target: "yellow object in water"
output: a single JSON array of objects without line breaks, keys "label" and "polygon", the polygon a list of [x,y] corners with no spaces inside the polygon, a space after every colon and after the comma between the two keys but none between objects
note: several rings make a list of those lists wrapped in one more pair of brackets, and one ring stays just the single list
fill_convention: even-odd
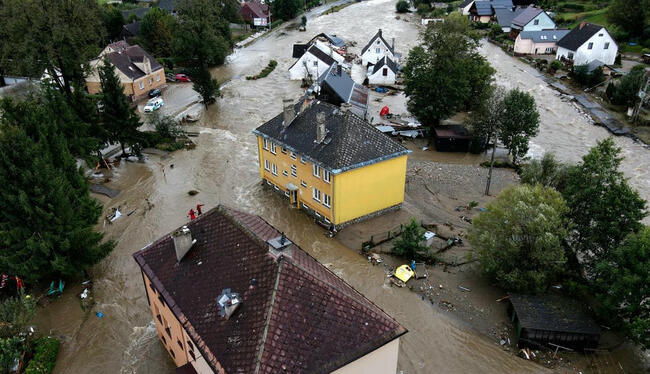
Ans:
[{"label": "yellow object in water", "polygon": [[415,275],[414,271],[412,270],[410,266],[405,264],[406,265],[402,265],[397,268],[394,275],[399,279],[405,283],[412,277]]}]

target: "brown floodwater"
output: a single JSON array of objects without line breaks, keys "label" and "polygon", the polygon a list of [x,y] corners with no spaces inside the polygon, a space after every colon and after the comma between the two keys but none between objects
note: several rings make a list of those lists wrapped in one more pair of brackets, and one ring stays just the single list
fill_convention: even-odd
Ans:
[{"label": "brown floodwater", "polygon": [[[176,152],[166,156],[150,156],[145,163],[125,163],[115,170],[109,186],[122,191],[114,200],[98,197],[104,204],[106,212],[117,206],[124,215],[112,224],[99,223],[97,227],[118,243],[115,250],[90,272],[94,280],[93,296],[95,303],[89,311],[83,311],[78,296],[80,286],[69,284],[64,295],[38,313],[36,324],[40,331],[60,336],[63,340],[55,373],[77,374],[130,373],[149,374],[174,372],[173,363],[158,340],[146,299],[139,270],[131,254],[187,221],[187,211],[199,202],[210,208],[223,204],[260,215],[403,324],[410,331],[401,340],[398,368],[404,373],[545,373],[547,369],[504,352],[498,345],[462,322],[443,313],[408,289],[390,288],[383,270],[370,264],[335,238],[330,238],[305,215],[289,207],[285,200],[262,186],[258,175],[256,145],[252,130],[281,111],[281,102],[284,97],[298,98],[301,92],[298,82],[288,81],[288,67],[292,64],[291,45],[320,32],[331,32],[358,45],[351,50],[358,52],[380,26],[385,36],[395,37],[398,51],[406,51],[416,43],[418,28],[415,17],[407,16],[395,21],[393,0],[373,0],[352,5],[334,14],[309,19],[306,32],[280,29],[230,56],[227,64],[214,70],[212,75],[228,82],[222,86],[222,96],[191,129],[199,133],[196,150]],[[258,73],[270,59],[278,60],[278,66],[267,78],[248,82],[243,76]],[[435,159],[435,152],[421,150],[422,144],[412,143],[415,158]],[[475,162],[484,156],[461,156],[456,156],[458,162]],[[188,190],[199,190],[198,196],[188,196]],[[96,317],[96,311],[104,314],[103,318]],[[154,205],[149,210],[146,198]]]}]

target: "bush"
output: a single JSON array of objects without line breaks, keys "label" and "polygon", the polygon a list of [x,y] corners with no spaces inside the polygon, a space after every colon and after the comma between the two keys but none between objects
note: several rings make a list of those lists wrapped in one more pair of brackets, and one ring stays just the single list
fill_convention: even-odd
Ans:
[{"label": "bush", "polygon": [[606,92],[611,102],[616,105],[626,105],[629,107],[634,106],[638,100],[637,94],[643,83],[643,78],[645,70],[644,65],[638,65],[633,67],[629,74],[626,75],[621,78],[618,84],[611,83]]},{"label": "bush", "polygon": [[405,13],[409,11],[409,3],[405,0],[399,0],[396,4],[396,9],[397,13]]},{"label": "bush", "polygon": [[554,71],[555,71],[559,70],[563,68],[563,63],[559,60],[553,60],[550,65],[550,68]]},{"label": "bush", "polygon": [[58,353],[60,343],[58,339],[51,337],[44,337],[35,341],[35,352],[33,358],[30,360],[28,365],[25,370],[25,374],[47,374],[51,373],[55,365]]},{"label": "bush", "polygon": [[393,253],[399,256],[403,256],[409,259],[413,259],[419,256],[419,252],[425,252],[429,249],[421,244],[424,240],[424,229],[418,224],[414,218],[412,218],[409,224],[405,227],[403,232],[399,238],[394,242]]},{"label": "bush", "polygon": [[431,8],[429,4],[423,3],[422,3],[417,6],[417,13],[422,16],[425,15],[430,12]]},{"label": "bush", "polygon": [[502,28],[498,23],[497,25],[496,23],[491,25],[489,35],[492,39],[496,39],[499,36],[503,34],[503,32]]},{"label": "bush", "polygon": [[604,80],[604,77],[602,67],[598,67],[591,72],[588,71],[588,65],[578,65],[573,67],[571,75],[576,82],[584,86],[590,87],[598,84]]}]

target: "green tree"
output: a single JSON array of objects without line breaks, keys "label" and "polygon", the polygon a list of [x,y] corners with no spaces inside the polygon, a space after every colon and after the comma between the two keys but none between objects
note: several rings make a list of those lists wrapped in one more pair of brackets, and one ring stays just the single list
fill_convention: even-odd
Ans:
[{"label": "green tree", "polygon": [[229,49],[230,35],[229,23],[223,16],[219,3],[211,0],[182,0],[177,3],[176,9],[177,15],[177,24],[174,39],[174,52],[178,60],[186,62],[189,67],[200,67],[206,69],[210,66],[223,64]]},{"label": "green tree", "polygon": [[603,317],[609,320],[618,318],[621,322],[630,339],[646,349],[650,349],[650,306],[647,302],[650,298],[650,228],[646,226],[637,233],[630,234],[619,247],[613,249],[609,258],[597,263],[597,271],[600,275],[597,284],[597,292],[596,297],[600,304]]},{"label": "green tree", "polygon": [[611,251],[620,245],[628,234],[638,231],[642,227],[641,220],[647,215],[646,203],[628,183],[622,172],[619,170],[622,159],[620,155],[621,149],[617,147],[612,139],[608,138],[600,142],[585,155],[581,164],[570,168],[565,187],[562,192],[569,208],[568,215],[575,228],[569,241],[574,256],[580,257],[594,278],[598,279],[598,270],[595,265],[600,261],[608,259]]},{"label": "green tree", "polygon": [[104,28],[105,32],[105,42],[108,43],[114,41],[119,40],[122,34],[124,22],[124,20],[121,12],[116,6],[106,4],[100,7],[102,24]]},{"label": "green tree", "polygon": [[496,199],[487,206],[486,211],[475,218],[469,232],[469,240],[481,263],[481,267],[485,274],[505,289],[520,292],[544,292],[552,282],[557,280],[563,269],[565,258],[562,242],[567,233],[564,215],[567,211],[566,205],[560,194],[555,190],[538,185],[534,186],[523,185],[508,188],[500,193]]},{"label": "green tree", "polygon": [[209,104],[213,102],[215,98],[219,95],[219,85],[216,79],[212,78],[209,70],[202,68],[195,68],[192,73],[193,85],[193,89],[201,95],[204,104],[206,108]]},{"label": "green tree", "polygon": [[102,210],[99,204],[89,196],[88,182],[76,165],[76,161],[70,152],[63,132],[52,119],[59,114],[30,100],[18,104],[4,98],[0,103],[0,112],[4,113],[0,120],[0,182],[3,188],[0,198],[0,238],[3,248],[0,258],[0,268],[9,273],[18,275],[29,283],[60,276],[77,276],[85,267],[95,264],[109,253],[113,246],[112,242],[102,243],[102,234],[92,230]]},{"label": "green tree", "polygon": [[141,137],[138,129],[141,125],[140,118],[124,93],[123,88],[113,66],[108,60],[104,60],[103,64],[99,68],[99,73],[101,88],[101,99],[103,106],[101,113],[101,119],[103,128],[105,132],[105,139],[106,143],[115,142],[119,142],[122,150],[122,154],[125,154],[125,144],[135,145],[140,141]]},{"label": "green tree", "polygon": [[276,19],[290,20],[297,16],[302,6],[303,2],[300,0],[272,0],[271,7],[272,13],[276,15]]},{"label": "green tree", "polygon": [[[457,13],[453,13],[440,22],[429,26],[422,34],[422,43],[411,50],[404,69],[405,83],[405,93],[409,99],[408,108],[424,125],[434,127],[449,116],[466,107],[468,102],[474,97],[476,102],[487,95],[477,91],[489,89],[493,71],[487,62],[477,51],[479,36],[470,29],[468,19]],[[481,72],[481,79],[477,79],[477,72]]]},{"label": "green tree", "polygon": [[491,25],[489,34],[490,38],[495,39],[499,36],[504,34],[502,27],[497,23],[495,23]]},{"label": "green tree", "polygon": [[491,140],[493,145],[492,149],[490,165],[486,185],[485,195],[489,195],[490,186],[496,151],[497,140],[499,139],[503,125],[503,118],[505,110],[504,105],[505,90],[500,87],[494,86],[490,88],[491,94],[481,104],[477,109],[471,113],[469,123],[476,138],[484,138],[488,145]]},{"label": "green tree", "polygon": [[167,57],[172,55],[172,46],[175,23],[174,17],[163,9],[157,8],[153,8],[144,16],[140,22],[139,35],[139,39],[146,50],[157,57]]},{"label": "green tree", "polygon": [[638,93],[645,81],[644,77],[645,75],[645,67],[642,65],[635,65],[629,73],[623,76],[620,80],[618,84],[611,82],[607,89],[607,94],[612,103],[618,105],[625,105],[628,107],[634,107],[639,101]]},{"label": "green tree", "polygon": [[399,13],[404,13],[408,12],[410,7],[408,2],[405,0],[399,0],[396,4],[396,12]]},{"label": "green tree", "polygon": [[642,34],[646,20],[650,15],[650,1],[646,0],[614,0],[610,6],[607,13],[607,17],[609,21],[625,30],[634,36],[639,36]]},{"label": "green tree", "polygon": [[413,259],[421,255],[420,252],[425,252],[429,249],[421,243],[425,240],[424,234],[424,230],[413,217],[410,222],[404,228],[402,233],[398,239],[396,239],[392,250],[394,254],[405,257],[409,259]]},{"label": "green tree", "polygon": [[21,290],[17,296],[7,298],[0,302],[0,338],[8,338],[22,333],[34,317],[36,310],[36,300],[31,295],[27,295]]},{"label": "green tree", "polygon": [[13,336],[6,338],[0,338],[0,372],[3,374],[7,374],[12,373],[11,369],[20,357],[25,347],[24,341],[19,337]]},{"label": "green tree", "polygon": [[539,114],[537,111],[534,98],[529,94],[518,89],[513,89],[506,94],[504,98],[504,110],[502,126],[500,137],[505,147],[508,148],[513,158],[513,162],[516,164],[519,158],[524,157],[528,151],[530,138],[538,134],[539,128]]},{"label": "green tree", "polygon": [[101,15],[97,0],[51,0],[47,1],[31,0],[3,0],[0,4],[0,14],[7,37],[2,42],[5,51],[2,55],[3,59],[0,63],[6,67],[8,63],[19,72],[31,76],[40,76],[46,68],[53,78],[60,72],[60,78],[51,81],[63,92],[73,108],[75,103],[71,99],[73,90],[83,90],[90,60],[98,55],[100,42],[104,41]]},{"label": "green tree", "polygon": [[533,159],[527,164],[522,166],[520,174],[522,183],[531,185],[540,184],[546,187],[551,187],[557,189],[558,191],[562,191],[568,174],[568,166],[558,161],[553,153],[545,153],[541,160]]}]

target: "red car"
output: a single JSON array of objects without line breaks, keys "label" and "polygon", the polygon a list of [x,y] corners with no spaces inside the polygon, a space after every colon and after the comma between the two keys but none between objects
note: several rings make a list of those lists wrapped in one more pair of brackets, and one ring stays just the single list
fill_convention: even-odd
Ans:
[{"label": "red car", "polygon": [[179,74],[181,73],[175,75],[175,77],[176,81],[183,82],[189,82],[191,81],[189,77],[185,74]]}]

